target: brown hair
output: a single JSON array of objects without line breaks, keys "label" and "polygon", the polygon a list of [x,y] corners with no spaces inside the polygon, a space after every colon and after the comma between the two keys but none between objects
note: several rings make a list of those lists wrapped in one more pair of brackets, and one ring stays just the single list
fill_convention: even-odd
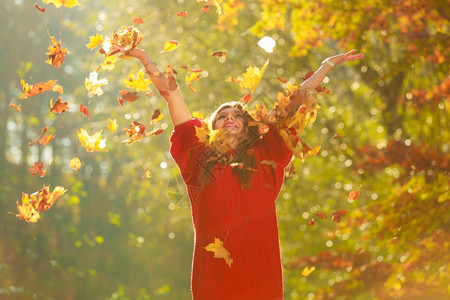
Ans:
[{"label": "brown hair", "polygon": [[208,118],[208,124],[211,130],[213,129],[219,113],[226,108],[237,108],[243,113],[244,119],[244,130],[241,135],[237,136],[238,140],[237,146],[232,153],[218,153],[214,147],[209,147],[204,154],[202,167],[200,173],[199,180],[202,187],[204,187],[212,181],[212,171],[215,165],[219,162],[223,162],[233,165],[233,173],[239,177],[242,188],[250,188],[251,186],[252,173],[256,171],[256,160],[252,151],[251,148],[261,137],[259,133],[257,124],[243,106],[238,102],[227,102],[218,107],[214,113]]}]

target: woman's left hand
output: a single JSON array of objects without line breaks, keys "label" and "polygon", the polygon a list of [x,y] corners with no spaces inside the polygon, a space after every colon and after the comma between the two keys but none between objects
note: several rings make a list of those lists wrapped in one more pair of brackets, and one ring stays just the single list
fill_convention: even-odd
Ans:
[{"label": "woman's left hand", "polygon": [[336,65],[337,65],[341,63],[363,59],[365,57],[363,53],[354,54],[357,50],[358,49],[353,49],[353,50],[346,52],[346,53],[333,56],[326,59]]}]

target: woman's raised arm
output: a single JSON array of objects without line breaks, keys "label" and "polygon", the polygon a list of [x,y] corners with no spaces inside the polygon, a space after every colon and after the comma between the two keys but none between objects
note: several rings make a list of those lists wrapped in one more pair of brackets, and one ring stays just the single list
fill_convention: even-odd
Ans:
[{"label": "woman's raised arm", "polygon": [[179,91],[178,86],[174,79],[169,79],[156,65],[150,58],[146,51],[136,48],[130,51],[130,55],[140,60],[144,67],[152,82],[161,95],[167,102],[171,120],[174,127],[178,125],[186,122],[192,119],[190,112]]}]

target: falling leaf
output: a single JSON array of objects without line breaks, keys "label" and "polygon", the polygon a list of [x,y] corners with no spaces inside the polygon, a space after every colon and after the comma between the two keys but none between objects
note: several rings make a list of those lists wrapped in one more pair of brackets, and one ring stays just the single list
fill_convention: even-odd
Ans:
[{"label": "falling leaf", "polygon": [[36,162],[35,161],[33,169],[31,168],[27,169],[31,172],[32,176],[37,176],[39,174],[40,177],[43,177],[45,175],[46,171],[44,168],[44,164],[42,161],[40,164]]},{"label": "falling leaf", "polygon": [[204,13],[209,13],[209,7],[207,4],[205,7],[204,5],[201,9],[201,12]]},{"label": "falling leaf", "polygon": [[187,11],[181,11],[177,13],[177,16],[184,17],[186,17],[187,16],[189,12]]},{"label": "falling leaf", "polygon": [[317,216],[322,219],[327,219],[327,214],[326,213],[322,211],[323,212],[320,212],[316,213]]},{"label": "falling leaf", "polygon": [[192,113],[193,118],[203,119],[204,118],[204,114],[200,112],[196,111]]},{"label": "falling leaf", "polygon": [[307,225],[310,226],[314,226],[315,224],[315,220],[314,219],[310,219],[312,220],[308,221]]},{"label": "falling leaf", "polygon": [[203,248],[209,251],[214,252],[214,258],[223,258],[229,267],[231,267],[232,262],[233,264],[233,259],[232,259],[229,251],[225,248],[224,249],[223,243],[220,239],[216,238],[214,238],[214,243],[211,243],[207,245],[207,246]]},{"label": "falling leaf", "polygon": [[193,69],[189,70],[188,74],[187,76],[186,74],[185,81],[187,84],[191,84],[192,82],[196,81],[201,78],[201,74],[202,70],[197,70],[199,69],[191,70]]},{"label": "falling leaf", "polygon": [[344,210],[340,211],[337,211],[332,213],[332,216],[331,221],[333,221],[337,223],[341,222],[340,221],[345,215],[348,211]]},{"label": "falling leaf", "polygon": [[62,99],[60,98],[58,98],[54,105],[52,102],[54,101],[51,98],[50,107],[51,107],[50,112],[55,113],[62,113],[68,110],[69,108],[69,103],[67,102],[62,102]]},{"label": "falling leaf", "polygon": [[27,222],[31,223],[35,223],[39,220],[40,216],[40,213],[34,208],[32,204],[28,199],[29,199],[29,195],[25,193],[22,193],[22,203],[23,204],[19,205],[19,201],[16,201],[17,210],[20,213],[15,216]]},{"label": "falling leaf", "polygon": [[77,157],[73,157],[70,162],[69,165],[70,167],[76,171],[78,171],[81,167],[81,162],[79,158]]},{"label": "falling leaf", "polygon": [[144,20],[142,18],[138,17],[137,17],[133,19],[133,23],[138,24],[144,24]]},{"label": "falling leaf", "polygon": [[227,54],[227,52],[225,51],[217,50],[219,51],[214,51],[211,55],[211,56],[221,58],[226,58]]},{"label": "falling leaf", "polygon": [[94,135],[89,135],[85,129],[82,128],[77,131],[77,135],[79,139],[81,145],[89,152],[95,152],[104,150],[105,144],[106,139],[101,140],[101,136],[102,130],[93,134]]},{"label": "falling leaf", "polygon": [[303,81],[305,81],[311,77],[314,73],[315,72],[311,70],[307,72],[303,78]]},{"label": "falling leaf", "polygon": [[10,103],[10,106],[14,108],[16,111],[21,112],[22,112],[20,105],[17,105],[13,103]]},{"label": "falling leaf", "polygon": [[61,41],[57,42],[55,38],[52,36],[51,37],[52,44],[51,44],[48,49],[50,51],[45,54],[49,55],[49,59],[45,61],[47,63],[54,66],[56,68],[60,68],[60,67],[63,62],[68,51],[68,48],[63,49],[61,45]]},{"label": "falling leaf", "polygon": [[122,99],[119,95],[118,99],[118,103],[119,101],[120,106],[123,106],[123,103],[124,99]]},{"label": "falling leaf", "polygon": [[101,87],[108,84],[108,80],[104,78],[97,81],[98,73],[94,71],[90,73],[89,78],[85,78],[85,86],[88,91],[88,94],[90,98],[94,95],[100,96],[104,93]]},{"label": "falling leaf", "polygon": [[59,84],[55,84],[53,87],[53,92],[56,92],[60,94],[63,94],[63,87],[60,85]]},{"label": "falling leaf", "polygon": [[176,49],[179,45],[179,42],[175,40],[170,40],[166,42],[164,46],[163,51],[161,51],[161,53],[166,52],[172,51]]},{"label": "falling leaf", "polygon": [[44,146],[51,142],[55,137],[55,135],[53,134],[48,135],[50,136],[43,136],[39,138],[39,143]]},{"label": "falling leaf", "polygon": [[145,131],[146,127],[142,124],[136,121],[132,121],[132,124],[130,124],[128,129],[124,129],[122,130],[127,131],[126,134],[129,138],[123,141],[124,142],[128,144],[141,140],[147,135]]},{"label": "falling leaf", "polygon": [[302,276],[306,277],[310,275],[315,269],[315,267],[313,267],[315,266],[309,267],[308,266],[304,268],[302,272]]},{"label": "falling leaf", "polygon": [[88,109],[84,104],[80,104],[80,112],[89,119],[89,113]]},{"label": "falling leaf", "polygon": [[287,83],[288,81],[284,78],[280,77],[276,77],[277,79],[278,80],[283,83]]},{"label": "falling leaf", "polygon": [[125,85],[129,88],[135,89],[137,92],[150,90],[149,85],[151,82],[151,80],[147,78],[146,77],[143,71],[141,71],[136,74],[136,76],[131,73],[129,74],[128,78],[125,79]]},{"label": "falling leaf", "polygon": [[127,101],[128,102],[133,102],[140,98],[139,97],[137,94],[137,92],[132,92],[125,90],[120,90],[119,92],[123,98],[123,100]]},{"label": "falling leaf", "polygon": [[40,11],[44,13],[45,12],[45,8],[40,7],[39,5],[35,3],[35,7]]},{"label": "falling leaf", "polygon": [[22,79],[21,82],[22,88],[25,94],[20,97],[23,98],[29,98],[43,93],[47,91],[52,90],[57,81],[55,80],[50,80],[44,83],[42,82],[37,83],[33,85],[30,85],[27,83]]},{"label": "falling leaf", "polygon": [[151,173],[149,169],[149,167],[150,161],[148,161],[145,169],[145,173],[143,177],[144,179],[144,177],[147,178],[151,178]]},{"label": "falling leaf", "polygon": [[43,0],[43,2],[47,4],[51,4],[55,5],[56,8],[58,8],[62,6],[69,8],[80,5],[79,1],[77,0]]},{"label": "falling leaf", "polygon": [[250,89],[253,94],[255,90],[259,84],[261,80],[265,70],[268,65],[269,61],[268,59],[261,70],[257,67],[250,66],[252,67],[247,68],[246,73],[243,73],[243,79],[241,83],[240,84],[241,88],[245,88]]},{"label": "falling leaf", "polygon": [[118,124],[115,118],[114,120],[110,119],[109,119],[109,125],[106,127],[113,133],[117,130],[118,126]]},{"label": "falling leaf", "polygon": [[156,123],[157,122],[162,119],[163,115],[161,113],[159,109],[156,109],[153,114],[151,118],[151,120],[150,124],[152,124],[152,125]]},{"label": "falling leaf", "polygon": [[264,50],[269,53],[273,53],[273,49],[276,45],[276,43],[274,39],[270,37],[266,36],[265,36],[259,40],[257,44],[259,46]]},{"label": "falling leaf", "polygon": [[156,136],[162,133],[163,131],[163,129],[159,128],[155,129],[150,132],[151,135]]},{"label": "falling leaf", "polygon": [[252,98],[252,94],[250,93],[247,94],[239,100],[247,104],[251,99]]},{"label": "falling leaf", "polygon": [[117,61],[117,57],[115,56],[107,56],[103,62],[102,63],[100,67],[102,69],[110,71],[114,69],[116,61]]},{"label": "falling leaf", "polygon": [[351,191],[349,194],[348,199],[352,201],[356,200],[358,197],[360,192],[357,190],[355,191]]},{"label": "falling leaf", "polygon": [[103,36],[97,33],[96,36],[91,36],[89,37],[90,41],[86,46],[88,49],[92,50],[103,44],[104,38],[103,40]]}]

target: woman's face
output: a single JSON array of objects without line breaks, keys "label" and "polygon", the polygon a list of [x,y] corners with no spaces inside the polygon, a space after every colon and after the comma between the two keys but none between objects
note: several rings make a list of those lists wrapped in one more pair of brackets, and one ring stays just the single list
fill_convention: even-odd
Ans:
[{"label": "woman's face", "polygon": [[240,133],[244,130],[245,124],[244,115],[240,109],[233,107],[225,108],[218,113],[216,117],[213,129],[221,129],[221,128],[225,129],[231,133]]}]

